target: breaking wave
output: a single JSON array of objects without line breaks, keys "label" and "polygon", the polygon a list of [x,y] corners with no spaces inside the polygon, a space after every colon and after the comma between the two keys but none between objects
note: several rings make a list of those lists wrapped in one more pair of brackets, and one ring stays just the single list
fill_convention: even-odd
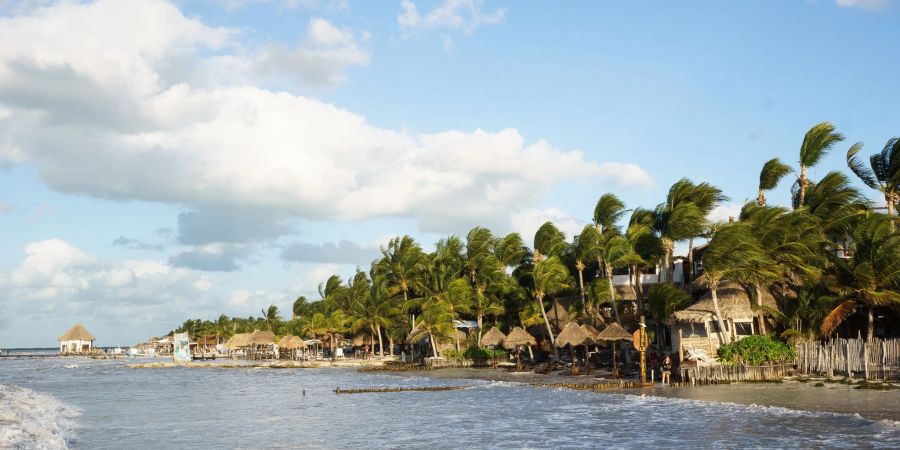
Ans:
[{"label": "breaking wave", "polygon": [[71,440],[76,418],[79,414],[78,410],[62,402],[50,395],[36,392],[29,389],[11,385],[0,384],[0,449],[66,449]]}]

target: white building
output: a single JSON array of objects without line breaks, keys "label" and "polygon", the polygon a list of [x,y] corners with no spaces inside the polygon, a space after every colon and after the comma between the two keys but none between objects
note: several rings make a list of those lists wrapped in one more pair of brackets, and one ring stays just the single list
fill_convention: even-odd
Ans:
[{"label": "white building", "polygon": [[90,353],[93,347],[94,336],[85,328],[80,324],[76,324],[59,337],[60,347],[59,351],[61,355],[72,354],[85,354]]}]

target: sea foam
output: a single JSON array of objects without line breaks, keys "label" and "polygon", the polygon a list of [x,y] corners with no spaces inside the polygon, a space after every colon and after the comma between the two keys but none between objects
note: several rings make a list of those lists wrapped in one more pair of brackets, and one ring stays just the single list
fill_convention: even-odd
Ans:
[{"label": "sea foam", "polygon": [[0,449],[66,449],[71,440],[76,418],[79,414],[78,410],[62,402],[50,395],[36,392],[29,389],[11,385],[0,384]]}]

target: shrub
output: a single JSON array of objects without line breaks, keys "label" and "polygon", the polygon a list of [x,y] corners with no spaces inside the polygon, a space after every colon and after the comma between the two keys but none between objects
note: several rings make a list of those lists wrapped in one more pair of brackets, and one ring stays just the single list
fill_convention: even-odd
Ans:
[{"label": "shrub", "polygon": [[443,357],[449,360],[462,360],[466,358],[464,352],[453,349],[447,349],[442,352]]},{"label": "shrub", "polygon": [[718,356],[721,362],[728,364],[742,364],[759,365],[766,362],[781,362],[792,360],[795,356],[794,348],[783,342],[775,340],[767,336],[753,335],[723,346],[718,349]]}]

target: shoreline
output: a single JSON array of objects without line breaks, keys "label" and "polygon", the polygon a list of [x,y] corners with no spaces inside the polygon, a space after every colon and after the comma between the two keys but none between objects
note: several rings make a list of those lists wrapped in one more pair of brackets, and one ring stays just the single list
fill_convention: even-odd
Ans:
[{"label": "shoreline", "polygon": [[[668,398],[696,401],[786,408],[792,410],[822,413],[855,414],[872,421],[886,420],[900,423],[900,390],[873,390],[859,389],[838,381],[823,381],[821,388],[814,383],[824,380],[812,379],[808,383],[787,379],[781,382],[759,383],[746,383],[685,387],[669,387],[656,384],[652,387],[606,389],[601,393]],[[432,378],[445,379],[531,383],[566,383],[583,384],[613,382],[608,380],[584,376],[546,375],[523,372],[507,372],[484,369],[459,368],[416,372]],[[395,372],[401,374],[409,372]]]}]

